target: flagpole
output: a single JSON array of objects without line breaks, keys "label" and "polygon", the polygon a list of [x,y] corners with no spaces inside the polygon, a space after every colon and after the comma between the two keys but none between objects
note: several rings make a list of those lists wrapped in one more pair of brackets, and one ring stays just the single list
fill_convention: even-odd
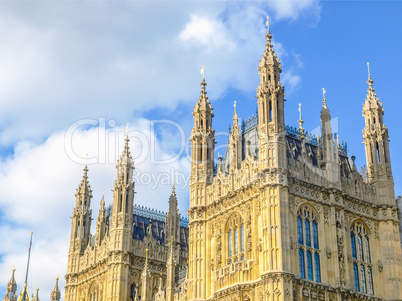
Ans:
[{"label": "flagpole", "polygon": [[25,280],[24,284],[25,283],[24,287],[25,285],[24,293],[22,301],[26,301],[27,287],[28,274],[29,268],[30,256],[32,244],[32,240],[33,232],[31,232],[30,245],[29,244],[28,254],[28,258],[26,274]]}]

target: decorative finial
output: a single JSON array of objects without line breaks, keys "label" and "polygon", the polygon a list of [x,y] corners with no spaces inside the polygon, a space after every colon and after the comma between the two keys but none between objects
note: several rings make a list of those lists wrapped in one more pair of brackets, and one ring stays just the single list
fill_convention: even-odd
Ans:
[{"label": "decorative finial", "polygon": [[234,102],[234,109],[236,109],[236,99]]},{"label": "decorative finial", "polygon": [[299,103],[299,122],[298,120],[299,126],[299,138],[303,139],[305,136],[305,131],[303,127],[303,125],[304,121],[302,120],[301,107],[301,103]]},{"label": "decorative finial", "polygon": [[325,96],[326,92],[325,88],[322,88],[323,94],[323,107],[326,108],[327,107],[326,102],[326,97]]},{"label": "decorative finial", "polygon": [[203,79],[205,79],[205,65],[202,65],[202,69],[201,69],[200,73],[203,74]]},{"label": "decorative finial", "polygon": [[267,25],[268,33],[269,31],[269,16],[267,16],[266,27]]},{"label": "decorative finial", "polygon": [[148,258],[148,254],[149,250],[150,249],[146,248],[146,261]]},{"label": "decorative finial", "polygon": [[39,291],[39,287],[37,286],[36,290]]},{"label": "decorative finial", "polygon": [[301,103],[299,103],[299,120],[302,120],[301,107]]},{"label": "decorative finial", "polygon": [[369,62],[367,62],[368,72],[369,79],[371,77],[370,74],[370,69]]},{"label": "decorative finial", "polygon": [[12,270],[14,273],[16,269],[15,268],[14,266],[12,269]]},{"label": "decorative finial", "polygon": [[102,196],[104,196],[104,189],[103,187]]},{"label": "decorative finial", "polygon": [[126,135],[128,135],[128,131],[129,123],[127,121],[126,130]]},{"label": "decorative finial", "polygon": [[59,276],[57,274],[56,279],[57,280],[59,280]]}]

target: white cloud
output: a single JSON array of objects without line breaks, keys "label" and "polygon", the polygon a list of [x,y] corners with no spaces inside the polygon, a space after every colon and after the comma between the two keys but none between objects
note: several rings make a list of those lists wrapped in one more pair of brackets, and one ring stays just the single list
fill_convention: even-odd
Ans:
[{"label": "white cloud", "polygon": [[274,10],[275,18],[278,19],[289,19],[294,20],[298,18],[302,14],[306,12],[306,11],[313,12],[314,16],[319,19],[320,13],[320,8],[318,0],[275,0],[273,1],[267,1],[266,3],[270,9]]},{"label": "white cloud", "polygon": [[213,51],[221,49],[225,49],[227,51],[232,51],[236,48],[236,44],[228,38],[224,24],[220,20],[212,18],[192,15],[191,20],[186,26],[184,30],[180,35],[182,42],[189,43],[193,46],[198,47],[206,47],[209,51]]}]

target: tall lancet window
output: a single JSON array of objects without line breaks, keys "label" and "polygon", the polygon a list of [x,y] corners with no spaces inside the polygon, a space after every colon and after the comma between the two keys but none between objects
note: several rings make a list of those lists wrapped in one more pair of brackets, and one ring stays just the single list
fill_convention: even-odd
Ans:
[{"label": "tall lancet window", "polygon": [[237,213],[236,213],[228,220],[226,234],[227,232],[227,244],[228,250],[227,255],[228,253],[227,263],[229,264],[236,261],[245,259],[245,244],[244,223],[241,216]]},{"label": "tall lancet window", "polygon": [[228,232],[228,256],[231,257],[232,255],[232,232],[231,228]]},{"label": "tall lancet window", "polygon": [[361,221],[357,221],[352,225],[350,234],[351,238],[352,257],[353,263],[354,282],[354,286],[355,290],[364,293],[373,295],[374,291],[372,273],[371,255],[370,250],[369,237],[369,233],[367,227]]},{"label": "tall lancet window", "polygon": [[321,282],[320,261],[319,247],[318,224],[316,215],[310,206],[304,205],[298,210],[297,221],[297,231],[299,250],[299,270],[300,278],[306,278],[312,281]]}]

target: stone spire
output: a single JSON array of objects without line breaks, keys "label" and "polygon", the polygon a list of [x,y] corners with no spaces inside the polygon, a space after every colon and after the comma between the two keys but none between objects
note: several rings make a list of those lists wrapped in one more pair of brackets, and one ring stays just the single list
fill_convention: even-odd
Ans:
[{"label": "stone spire", "polygon": [[56,280],[55,286],[52,292],[51,293],[50,297],[51,301],[60,301],[61,297],[61,295],[58,284],[59,277],[57,275]]},{"label": "stone spire", "polygon": [[106,229],[106,224],[105,207],[104,194],[103,192],[102,198],[100,202],[100,207],[98,216],[97,220],[95,238],[95,244],[96,246],[100,246],[105,235]]},{"label": "stone spire", "polygon": [[172,192],[170,197],[169,200],[169,208],[165,218],[165,245],[168,246],[170,245],[169,237],[173,237],[173,241],[175,245],[179,245],[180,243],[180,214],[178,208],[178,202],[177,197],[175,191],[175,183],[174,183],[172,188]]},{"label": "stone spire", "polygon": [[4,297],[3,296],[3,301],[16,301],[17,299],[17,284],[15,280],[15,268],[13,268],[12,271],[12,275],[6,287],[6,293]]},{"label": "stone spire", "polygon": [[326,92],[325,88],[322,88],[323,94],[323,103],[321,111],[321,123],[322,155],[323,156],[322,161],[323,166],[325,166],[327,162],[331,161],[333,156],[333,141],[331,123],[331,117],[329,109],[327,106],[326,95],[325,97]]},{"label": "stone spire", "polygon": [[122,183],[127,183],[131,181],[132,175],[132,170],[134,169],[132,157],[130,151],[129,144],[129,140],[128,134],[125,139],[125,143],[124,147],[123,152],[118,161],[116,166],[117,170],[117,176],[118,180],[124,182]]},{"label": "stone spire", "polygon": [[33,300],[34,301],[40,301],[39,296],[39,287],[37,287],[36,290],[36,294]]},{"label": "stone spire", "polygon": [[242,148],[241,145],[241,141],[239,133],[238,118],[236,106],[236,102],[235,100],[234,105],[233,124],[231,133],[230,134],[228,145],[230,148],[229,156],[230,164],[230,171],[233,171],[232,172],[240,167],[241,157],[241,152]]},{"label": "stone spire", "polygon": [[152,299],[152,288],[151,275],[149,270],[148,261],[148,247],[146,250],[146,255],[144,267],[143,272],[141,277],[142,279],[142,288],[141,301],[151,301]]},{"label": "stone spire", "polygon": [[174,301],[175,283],[175,270],[176,264],[175,259],[174,252],[173,235],[171,238],[170,250],[168,259],[167,264],[167,269],[166,290],[166,301]]}]

